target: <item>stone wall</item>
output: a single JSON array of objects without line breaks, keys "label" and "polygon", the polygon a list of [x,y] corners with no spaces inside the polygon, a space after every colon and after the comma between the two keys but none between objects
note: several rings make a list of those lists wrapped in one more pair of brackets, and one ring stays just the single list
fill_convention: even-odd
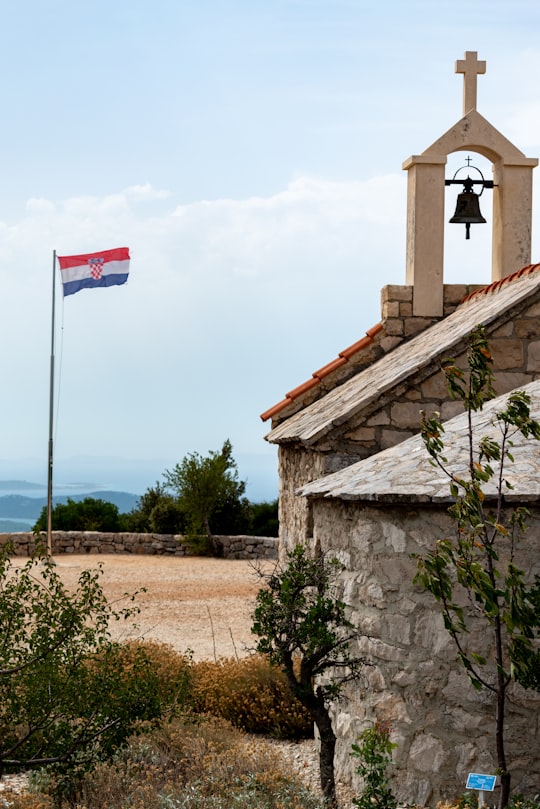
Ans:
[{"label": "stone wall", "polygon": [[[413,315],[413,305],[414,287],[410,285],[386,285],[381,292],[381,318],[386,336],[390,337],[399,338],[396,343],[410,338],[423,331],[442,318],[438,317],[422,317]],[[446,317],[453,312],[466,297],[481,287],[481,285],[448,284],[444,286],[443,305],[443,317]]]},{"label": "stone wall", "polygon": [[[184,537],[180,535],[143,534],[125,533],[72,532],[52,531],[52,554],[107,554],[111,553],[128,554],[143,554],[178,556],[189,555],[189,548],[185,543]],[[278,539],[274,538],[239,535],[217,537],[223,544],[224,558],[233,559],[272,559],[277,558]],[[15,555],[28,557],[35,549],[36,539],[33,533],[1,533],[0,538],[0,547],[9,542],[13,543]],[[42,534],[42,542],[46,543],[46,536]]]},{"label": "stone wall", "polygon": [[[337,471],[397,444],[419,432],[422,409],[427,413],[438,411],[445,421],[462,411],[461,403],[450,399],[437,356],[428,367],[420,369],[403,383],[392,387],[343,424],[338,424],[308,449],[298,442],[279,445],[279,481],[285,498],[280,505],[280,537],[284,546],[290,547],[310,535],[310,511],[303,498],[291,496],[299,487],[323,475]],[[540,378],[540,302],[535,300],[518,312],[510,311],[486,329],[494,362],[495,390],[500,395]],[[391,320],[395,331],[414,331],[413,325],[407,326],[408,321],[422,321],[424,329],[432,322],[422,318],[409,318],[403,306],[412,306],[412,287],[393,286],[384,288],[383,313],[389,317],[384,323],[386,329]],[[460,367],[466,367],[465,341],[454,358]],[[447,305],[451,306],[453,286],[448,286]],[[467,287],[457,287],[461,295]],[[399,343],[405,338],[396,336]]]},{"label": "stone wall", "polygon": [[[474,689],[456,658],[456,649],[442,622],[440,610],[432,596],[413,583],[417,567],[413,554],[426,554],[436,540],[448,535],[454,529],[444,505],[439,508],[418,505],[417,509],[398,507],[375,508],[365,504],[318,500],[313,503],[313,535],[323,550],[339,558],[345,566],[341,579],[342,598],[351,606],[351,619],[361,635],[353,653],[367,657],[373,664],[365,669],[365,678],[348,687],[346,695],[335,708],[333,720],[338,739],[336,755],[337,773],[345,782],[354,781],[355,760],[351,758],[351,744],[357,741],[359,733],[377,719],[388,720],[393,727],[392,738],[398,744],[394,752],[393,786],[400,801],[409,805],[434,805],[437,800],[463,794],[468,772],[494,773],[496,766],[494,727],[495,703],[491,693]],[[507,762],[512,774],[512,789],[531,795],[540,790],[540,693],[511,686],[506,717]],[[516,554],[516,564],[531,576],[540,572],[540,509],[533,509],[529,527]],[[490,634],[479,629],[468,636],[489,655]]]}]

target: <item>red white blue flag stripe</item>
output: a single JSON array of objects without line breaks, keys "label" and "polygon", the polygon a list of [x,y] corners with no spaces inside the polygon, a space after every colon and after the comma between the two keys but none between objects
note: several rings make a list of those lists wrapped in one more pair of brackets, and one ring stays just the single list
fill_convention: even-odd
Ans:
[{"label": "red white blue flag stripe", "polygon": [[105,287],[124,284],[128,278],[130,259],[129,248],[123,247],[94,253],[72,256],[58,257],[62,280],[64,297],[75,293],[82,289],[98,287]]}]

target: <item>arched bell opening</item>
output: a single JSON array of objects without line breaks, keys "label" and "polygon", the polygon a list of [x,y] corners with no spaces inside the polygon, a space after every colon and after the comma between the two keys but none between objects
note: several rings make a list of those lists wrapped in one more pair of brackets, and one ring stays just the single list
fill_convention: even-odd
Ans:
[{"label": "arched bell opening", "polygon": [[[474,184],[470,190],[474,197],[466,196],[465,185],[468,176],[473,181],[479,181],[483,178],[488,183],[493,182],[493,163],[482,155],[471,150],[454,152],[448,155],[445,171],[445,181],[456,180],[455,184],[446,185],[444,195],[444,282],[452,284],[488,284],[491,280],[491,271],[493,248],[493,189]],[[484,221],[476,219],[477,213]],[[466,219],[470,219],[468,229]],[[467,240],[467,229],[470,235]]]}]

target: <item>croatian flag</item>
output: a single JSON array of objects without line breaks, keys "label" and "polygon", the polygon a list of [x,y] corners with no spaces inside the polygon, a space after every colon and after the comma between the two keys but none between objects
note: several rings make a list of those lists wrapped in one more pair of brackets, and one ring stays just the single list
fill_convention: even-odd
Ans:
[{"label": "croatian flag", "polygon": [[82,289],[98,287],[105,287],[124,284],[128,278],[130,260],[129,249],[123,247],[95,253],[72,256],[58,257],[61,273],[64,297],[75,293]]}]

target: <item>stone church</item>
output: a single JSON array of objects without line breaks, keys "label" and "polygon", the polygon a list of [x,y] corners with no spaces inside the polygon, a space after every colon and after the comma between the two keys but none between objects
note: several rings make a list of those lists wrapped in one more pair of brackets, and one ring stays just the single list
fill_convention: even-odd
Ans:
[{"label": "stone church", "polygon": [[[464,793],[467,772],[494,773],[495,761],[492,699],[485,691],[475,692],[456,659],[456,652],[433,598],[412,583],[417,569],[413,554],[425,555],[436,541],[454,530],[446,510],[451,501],[448,482],[435,471],[418,435],[421,411],[439,411],[444,419],[447,454],[453,469],[467,469],[462,447],[465,424],[459,403],[449,399],[439,364],[450,355],[464,368],[467,337],[478,323],[485,327],[493,355],[497,398],[476,419],[481,436],[490,430],[491,415],[503,406],[509,391],[526,388],[531,396],[534,416],[540,419],[540,264],[531,264],[532,172],[539,160],[527,157],[477,112],[477,77],[487,69],[475,52],[466,52],[455,68],[464,78],[463,117],[423,153],[409,158],[403,166],[408,173],[406,284],[383,287],[381,321],[261,416],[272,423],[266,440],[278,446],[280,485],[280,539],[283,550],[301,541],[337,556],[345,564],[340,583],[360,635],[359,648],[374,664],[334,710],[334,726],[338,737],[337,774],[345,781],[351,780],[355,765],[349,751],[361,730],[376,719],[390,720],[396,744],[393,787],[400,800],[421,805]],[[485,185],[493,190],[492,281],[486,287],[443,284],[445,166],[449,154],[460,151],[481,154],[493,164],[493,180]],[[540,789],[540,694],[513,686],[508,713],[507,752],[514,790],[533,794]],[[540,447],[533,441],[517,447],[511,474],[513,503],[526,503],[531,511],[531,523],[516,563],[531,575],[540,574]]]}]

